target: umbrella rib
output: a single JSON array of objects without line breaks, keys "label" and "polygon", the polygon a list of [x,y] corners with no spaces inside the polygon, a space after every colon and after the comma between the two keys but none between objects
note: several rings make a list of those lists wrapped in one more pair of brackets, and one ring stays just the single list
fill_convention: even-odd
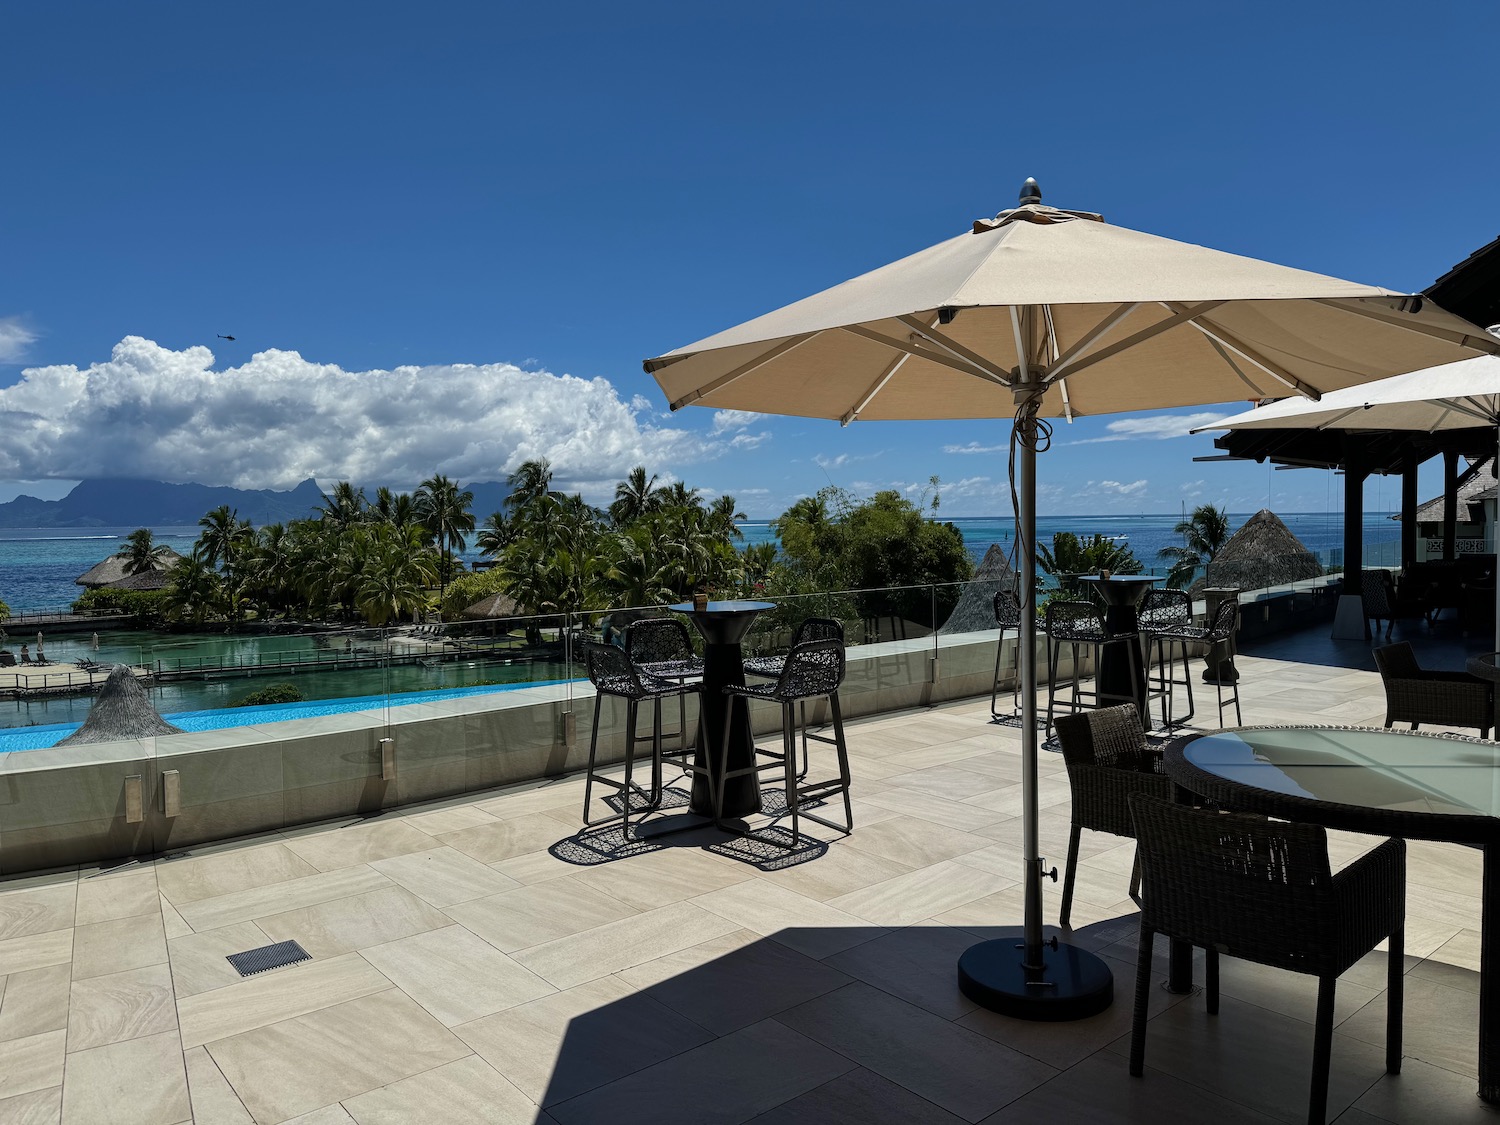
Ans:
[{"label": "umbrella rib", "polygon": [[840,417],[840,425],[846,426],[859,417],[873,399],[897,373],[904,364],[911,358],[910,354],[902,353],[892,362],[871,385],[851,409]]},{"label": "umbrella rib", "polygon": [[1009,313],[1018,363],[1017,376],[1023,386],[1030,383],[1029,366],[1029,349],[1023,335],[1019,306],[1009,305]]},{"label": "umbrella rib", "polygon": [[1254,382],[1250,377],[1241,367],[1235,356],[1210,336],[1209,341],[1211,346],[1229,368],[1261,399],[1267,397],[1265,390]]},{"label": "umbrella rib", "polygon": [[1139,306],[1135,303],[1119,306],[1114,312],[1106,315],[1091,329],[1087,331],[1065,352],[1056,358],[1049,368],[1049,381],[1059,379],[1063,372],[1080,360],[1084,353],[1106,334],[1127,317]]},{"label": "umbrella rib", "polygon": [[1369,303],[1369,299],[1316,298],[1317,302],[1332,308],[1362,316],[1405,330],[1453,343],[1459,346],[1500,356],[1500,340],[1487,336],[1476,336],[1423,323],[1411,314],[1403,314]]},{"label": "umbrella rib", "polygon": [[915,316],[903,314],[897,317],[898,321],[911,329],[926,341],[958,358],[967,362],[981,371],[988,372],[1009,386],[1010,380],[1008,374],[995,370],[986,358],[978,353],[959,343],[929,324],[925,324]]},{"label": "umbrella rib", "polygon": [[1048,374],[1049,381],[1058,378],[1065,369],[1071,374],[1144,342],[1185,322],[1192,323],[1194,318],[1222,305],[1225,301],[1211,301],[1188,307],[1165,305],[1174,315],[1112,344],[1080,357],[1080,353],[1101,334],[1120,321],[1138,306],[1128,306],[1099,326],[1064,355]]},{"label": "umbrella rib", "polygon": [[1486,410],[1482,404],[1475,401],[1471,395],[1462,397],[1437,400],[1449,409],[1475,418],[1485,423],[1493,425],[1500,421],[1493,410]]},{"label": "umbrella rib", "polygon": [[[1209,339],[1216,341],[1262,370],[1272,377],[1310,399],[1317,400],[1321,399],[1321,391],[1305,383],[1270,360],[1260,355],[1252,348],[1231,334],[1217,323],[1200,319],[1191,319],[1187,322]],[[1180,306],[1170,303],[1166,306],[1177,310]]]},{"label": "umbrella rib", "polygon": [[859,324],[841,326],[841,330],[883,345],[896,351],[932,362],[1001,386],[1010,386],[1007,381],[985,370],[980,369],[952,355],[920,348],[908,341],[902,341]]},{"label": "umbrella rib", "polygon": [[704,386],[695,389],[680,398],[669,403],[669,409],[674,411],[698,401],[805,343],[819,333],[813,332],[787,338],[760,355]]}]

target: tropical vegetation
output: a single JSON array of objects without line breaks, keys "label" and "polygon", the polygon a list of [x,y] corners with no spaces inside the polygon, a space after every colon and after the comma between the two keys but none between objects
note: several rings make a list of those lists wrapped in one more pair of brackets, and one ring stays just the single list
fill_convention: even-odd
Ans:
[{"label": "tropical vegetation", "polygon": [[[929,625],[944,618],[973,567],[956,527],[936,521],[937,488],[916,504],[889,490],[863,500],[836,488],[797,501],[775,523],[781,544],[742,545],[738,522],[746,518],[733,495],[714,494],[634,468],[614,488],[612,503],[601,509],[556,486],[552,465],[544,458],[532,458],[509,475],[505,506],[476,522],[472,494],[444,474],[434,474],[409,494],[378,488],[373,501],[350,481],[337,482],[306,518],[255,528],[226,505],[204,514],[192,552],[172,567],[165,591],[94,590],[74,603],[81,609],[116,609],[203,629],[276,619],[385,626],[434,614],[451,621],[477,602],[497,594],[519,616],[604,613],[683,601],[700,591],[719,597],[746,595],[782,597],[832,590],[867,590],[841,611],[872,616],[892,615]],[[167,566],[164,549],[142,528],[119,550],[130,573]],[[482,570],[468,571],[459,559],[472,540],[482,556]],[[935,603],[927,584],[947,585]]]},{"label": "tropical vegetation", "polygon": [[1229,539],[1229,523],[1226,511],[1211,504],[1196,506],[1191,515],[1175,524],[1174,533],[1183,536],[1183,546],[1170,545],[1159,550],[1159,557],[1172,563],[1167,578],[1168,586],[1175,589],[1186,588],[1192,584],[1199,570],[1207,567]]}]

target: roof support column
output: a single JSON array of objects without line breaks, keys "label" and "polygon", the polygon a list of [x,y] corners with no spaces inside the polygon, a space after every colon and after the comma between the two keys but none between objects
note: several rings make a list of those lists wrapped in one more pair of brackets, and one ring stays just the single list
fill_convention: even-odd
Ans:
[{"label": "roof support column", "polygon": [[1368,472],[1363,442],[1358,435],[1347,433],[1343,437],[1345,498],[1344,507],[1344,574],[1342,592],[1336,614],[1332,636],[1336,639],[1368,639],[1368,623],[1364,613],[1361,594],[1363,562],[1362,556],[1364,483]]},{"label": "roof support column", "polygon": [[1408,452],[1403,460],[1402,470],[1401,519],[1400,528],[1401,561],[1403,574],[1409,576],[1416,561],[1417,547],[1417,530],[1416,513],[1418,505],[1418,459],[1414,452]]},{"label": "roof support column", "polygon": [[1450,563],[1456,559],[1457,498],[1459,469],[1459,453],[1456,449],[1444,450],[1444,507],[1443,530],[1443,558]]}]

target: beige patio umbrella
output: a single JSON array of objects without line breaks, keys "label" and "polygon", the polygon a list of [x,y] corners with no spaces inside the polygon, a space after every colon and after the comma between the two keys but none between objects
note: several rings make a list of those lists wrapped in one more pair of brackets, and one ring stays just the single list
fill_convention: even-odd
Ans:
[{"label": "beige patio umbrella", "polygon": [[1042,942],[1041,861],[1037,840],[1037,734],[1035,720],[1035,453],[1048,445],[1049,427],[1039,419],[1167,408],[1287,394],[1311,396],[1370,380],[1500,350],[1500,342],[1422,298],[1254,260],[1109,225],[1097,214],[1044,207],[1034,181],[1026,181],[1019,206],[944,242],[713,336],[645,362],[675,409],[692,405],[852,421],[1011,417],[1022,604],[1023,766],[1025,920],[1022,943],[982,942],[960,960],[960,985],[971,999],[993,1009],[1034,1019],[1080,1018],[1108,1006],[1113,988],[1104,963],[1075,948]]}]

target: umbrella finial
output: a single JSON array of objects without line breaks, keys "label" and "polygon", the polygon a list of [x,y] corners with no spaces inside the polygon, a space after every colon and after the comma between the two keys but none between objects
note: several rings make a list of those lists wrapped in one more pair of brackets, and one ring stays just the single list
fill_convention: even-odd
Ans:
[{"label": "umbrella finial", "polygon": [[1037,182],[1034,178],[1028,177],[1022,185],[1019,196],[1019,205],[1023,206],[1036,204],[1040,204],[1042,198],[1041,191]]}]

